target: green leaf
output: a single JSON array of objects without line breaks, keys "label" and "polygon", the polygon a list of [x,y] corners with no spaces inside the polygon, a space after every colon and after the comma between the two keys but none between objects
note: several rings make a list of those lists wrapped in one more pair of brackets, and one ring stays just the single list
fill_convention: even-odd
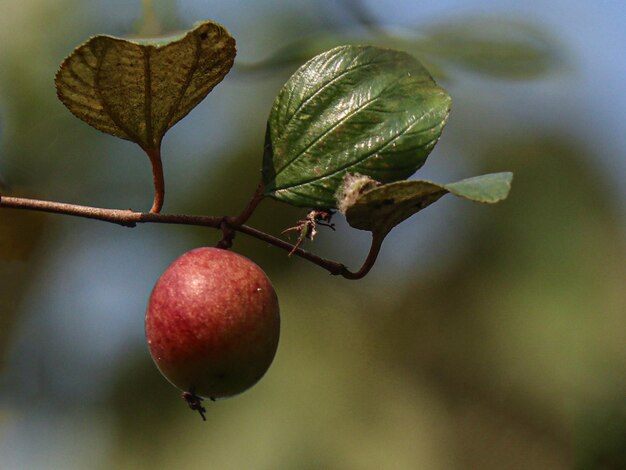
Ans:
[{"label": "green leaf", "polygon": [[103,35],[94,37],[76,49],[62,63],[55,80],[58,97],[74,115],[99,130],[137,143],[144,149],[157,149],[166,131],[187,114],[221,81],[231,68],[236,53],[234,40],[223,27],[207,20],[182,36],[145,40],[128,40]]},{"label": "green leaf", "polygon": [[433,203],[446,194],[450,193],[468,200],[484,203],[496,203],[506,198],[510,190],[513,174],[509,172],[503,172],[469,178],[458,182],[445,185],[426,181],[402,181],[376,187],[364,192],[344,211],[348,222],[354,228],[370,231],[383,236],[387,234],[391,229],[409,217]]},{"label": "green leaf", "polygon": [[510,191],[513,177],[513,173],[509,172],[502,172],[483,175],[469,178],[453,183],[445,185],[445,189],[456,196],[477,202],[491,204],[499,202],[507,198]]},{"label": "green leaf", "polygon": [[427,53],[434,60],[455,64],[478,73],[506,79],[529,79],[544,75],[556,62],[553,40],[545,35],[543,31],[528,24],[502,19],[476,18],[466,18],[461,21],[439,25],[425,30],[425,38],[415,43],[421,53]]},{"label": "green leaf", "polygon": [[413,57],[403,52],[369,46],[341,46],[316,56],[300,68],[288,81],[278,94],[269,117],[263,166],[263,180],[267,195],[294,205],[326,209],[336,207],[335,195],[346,173],[364,174],[384,183],[406,178],[421,167],[440,136],[449,112],[451,100],[447,92],[437,85],[423,66]]}]

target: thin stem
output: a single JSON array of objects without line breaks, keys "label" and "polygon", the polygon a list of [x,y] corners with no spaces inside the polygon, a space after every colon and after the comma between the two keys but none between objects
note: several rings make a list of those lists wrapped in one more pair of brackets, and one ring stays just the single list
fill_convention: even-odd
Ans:
[{"label": "thin stem", "polygon": [[372,236],[372,240],[369,253],[361,268],[356,272],[346,271],[340,274],[347,279],[355,280],[360,279],[367,275],[375,263],[381,248],[383,242],[385,237],[384,235],[380,235],[373,233]]},{"label": "thin stem", "polygon": [[163,206],[165,195],[165,189],[164,176],[160,148],[154,148],[145,150],[151,162],[154,185],[154,198],[152,207],[150,210],[151,213],[159,213]]},{"label": "thin stem", "polygon": [[373,265],[382,243],[382,238],[373,237],[371,250],[362,267],[356,272],[351,272],[343,264],[323,258],[300,248],[296,248],[290,243],[249,226],[245,225],[234,225],[229,222],[230,218],[179,214],[162,214],[154,212],[137,212],[132,210],[110,209],[25,198],[0,196],[0,208],[7,208],[38,211],[72,216],[103,221],[113,223],[127,227],[134,227],[138,224],[145,223],[157,223],[202,226],[220,229],[226,223],[231,230],[241,232],[307,260],[319,266],[328,271],[333,275],[340,275],[347,279],[359,279],[365,276]]},{"label": "thin stem", "polygon": [[327,270],[333,275],[340,275],[346,278],[345,273],[352,274],[343,264],[323,258],[300,248],[297,248],[292,244],[249,226],[244,225],[237,227],[232,227],[236,230],[258,239],[264,241],[289,253],[294,254],[311,262]]},{"label": "thin stem", "polygon": [[241,213],[237,217],[229,219],[229,223],[233,225],[241,225],[246,223],[262,200],[264,196],[264,186],[262,182],[260,182],[257,187],[255,192],[253,196]]}]

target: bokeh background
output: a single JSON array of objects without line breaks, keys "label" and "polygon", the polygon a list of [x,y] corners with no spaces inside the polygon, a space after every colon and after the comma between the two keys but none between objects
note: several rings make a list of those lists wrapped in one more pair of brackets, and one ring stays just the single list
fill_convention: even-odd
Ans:
[{"label": "bokeh background", "polygon": [[[149,209],[152,195],[149,161],[135,145],[99,133],[73,117],[55,97],[53,78],[60,61],[77,45],[96,34],[130,35],[142,31],[183,29],[204,18],[223,23],[239,42],[236,67],[202,104],[168,133],[163,148],[168,194],[164,211],[218,215],[238,213],[258,182],[266,118],[276,92],[298,65],[320,49],[347,42],[391,45],[408,50],[424,61],[453,98],[453,110],[443,138],[417,177],[446,182],[482,173],[512,170],[516,174],[510,199],[494,207],[474,205],[449,196],[396,228],[386,241],[378,262],[367,278],[357,282],[334,278],[318,267],[240,234],[234,247],[266,269],[280,297],[284,331],[276,360],[265,378],[249,392],[208,406],[208,423],[187,410],[178,393],[157,372],[146,349],[143,330],[145,306],[154,282],[171,261],[190,248],[217,243],[216,230],[174,226],[142,226],[131,229],[94,221],[0,209],[0,469],[570,469],[626,469],[626,150],[626,59],[626,5],[623,1],[543,0],[425,0],[155,1],[152,16],[143,14],[150,2],[118,0],[2,0],[0,18],[0,172],[3,193],[107,207]],[[368,235],[351,229],[337,216],[337,232],[323,231],[309,249],[357,268],[367,251]],[[266,200],[250,223],[276,234],[302,216],[302,211]]]}]

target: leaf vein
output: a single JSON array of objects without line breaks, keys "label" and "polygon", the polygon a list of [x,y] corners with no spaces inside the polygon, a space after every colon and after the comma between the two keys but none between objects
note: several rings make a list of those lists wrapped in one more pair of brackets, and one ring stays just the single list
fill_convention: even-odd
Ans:
[{"label": "leaf vein", "polygon": [[98,60],[96,68],[96,73],[94,79],[95,87],[104,111],[111,119],[116,126],[126,135],[128,139],[142,145],[142,141],[139,136],[130,130],[112,110],[102,94],[100,85],[99,74],[103,60],[110,46],[108,45],[101,50],[101,54],[97,58]]},{"label": "leaf vein", "polygon": [[[365,154],[359,159],[336,169],[330,173],[323,175],[316,176],[315,178],[293,184],[293,185],[282,188],[280,189],[290,189],[326,179],[329,179],[351,167],[357,166],[373,156],[383,151],[404,135],[409,132],[410,128],[419,123],[423,117],[422,116],[412,122],[388,141],[384,143],[381,147],[371,150],[369,153]],[[441,125],[437,123],[421,131],[422,132],[427,132]],[[425,146],[428,146],[433,140],[437,141],[437,137],[428,141]]]},{"label": "leaf vein", "polygon": [[185,81],[180,90],[177,98],[168,113],[167,117],[164,121],[163,128],[160,132],[162,136],[170,126],[172,120],[179,108],[180,104],[188,90],[194,75],[197,71],[199,60],[201,53],[201,45],[197,35],[193,35],[195,48],[193,62],[187,74]]},{"label": "leaf vein", "polygon": [[395,59],[386,61],[376,62],[370,62],[362,64],[358,64],[341,72],[330,80],[322,84],[322,86],[300,103],[292,115],[288,118],[287,122],[283,125],[283,129],[287,128],[289,125],[308,103],[324,91],[330,86],[346,76],[347,75],[362,68],[371,66],[375,64],[379,65],[387,63],[396,63]]}]

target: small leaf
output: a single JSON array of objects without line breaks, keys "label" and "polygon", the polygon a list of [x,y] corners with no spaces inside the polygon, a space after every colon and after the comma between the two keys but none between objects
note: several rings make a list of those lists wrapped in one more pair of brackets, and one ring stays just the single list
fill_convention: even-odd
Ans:
[{"label": "small leaf", "polygon": [[513,177],[512,172],[502,172],[483,175],[469,178],[453,183],[445,185],[446,190],[455,195],[472,201],[491,204],[499,202],[507,198],[510,191]]},{"label": "small leaf", "polygon": [[231,68],[236,53],[234,40],[223,27],[207,20],[182,36],[149,40],[127,40],[103,35],[94,37],[78,48],[62,63],[55,80],[58,97],[74,115],[99,130],[137,143],[144,149],[157,149],[166,131],[187,114],[221,81]]},{"label": "small leaf", "polygon": [[447,193],[443,186],[425,181],[400,181],[377,187],[365,193],[351,206],[346,209],[345,214],[348,222],[352,227],[373,232],[384,236],[394,227],[406,219],[434,202]]},{"label": "small leaf", "polygon": [[277,96],[269,117],[263,166],[263,179],[267,195],[297,206],[329,209],[336,207],[335,195],[346,173],[357,173],[369,176],[383,183],[404,179],[421,167],[440,136],[450,109],[450,96],[431,77],[423,66],[413,57],[403,52],[369,46],[342,46],[316,56],[300,68],[288,81]]},{"label": "small leaf", "polygon": [[448,193],[476,202],[487,203],[496,203],[506,198],[510,190],[513,175],[509,172],[502,172],[474,177],[446,185],[439,184],[426,181],[400,181],[377,187],[362,194],[345,212],[348,223],[355,228],[374,232],[379,235],[385,236],[391,229],[409,217],[435,202],[444,195]]}]

